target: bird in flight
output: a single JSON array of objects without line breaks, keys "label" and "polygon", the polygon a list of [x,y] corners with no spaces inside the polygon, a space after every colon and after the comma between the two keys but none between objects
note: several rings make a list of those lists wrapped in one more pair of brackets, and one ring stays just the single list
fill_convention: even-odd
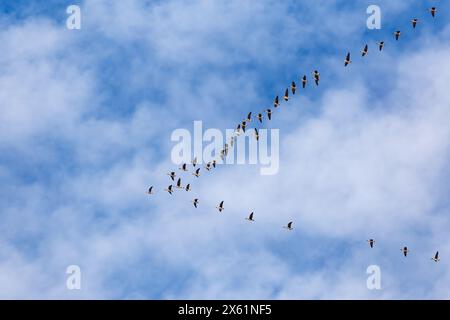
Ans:
[{"label": "bird in flight", "polygon": [[276,96],[274,102],[274,106],[276,109],[279,105],[279,98],[280,97]]},{"label": "bird in flight", "polygon": [[242,130],[245,134],[246,126],[246,121],[243,121],[241,125]]},{"label": "bird in flight", "polygon": [[230,146],[233,147],[234,143],[237,138],[236,136],[232,136],[230,140]]},{"label": "bird in flight", "polygon": [[418,24],[418,19],[416,18],[412,19],[411,21],[413,28],[416,28],[417,22]]},{"label": "bird in flight", "polygon": [[235,131],[236,135],[240,135],[241,125],[242,124],[238,124]]},{"label": "bird in flight", "polygon": [[254,212],[249,213],[251,214],[245,219],[251,222],[255,221],[254,220],[253,216],[254,218]]},{"label": "bird in flight", "polygon": [[380,50],[381,52],[384,47],[384,41],[380,41],[378,44],[379,48],[379,52]]},{"label": "bird in flight", "polygon": [[293,222],[289,222],[286,226],[283,227],[289,230],[293,230],[292,223],[293,225]]},{"label": "bird in flight", "polygon": [[255,130],[254,134],[257,141],[259,141],[259,133],[257,129],[258,128],[254,128],[254,132]]},{"label": "bird in flight", "polygon": [[302,79],[302,87],[305,88],[307,83],[307,77],[305,74]]},{"label": "bird in flight", "polygon": [[292,94],[295,95],[296,91],[296,85],[295,81],[292,81],[291,86]]},{"label": "bird in flight", "polygon": [[313,76],[316,86],[318,86],[319,85],[320,75],[318,71],[316,69],[313,74]]},{"label": "bird in flight", "polygon": [[395,35],[395,39],[398,41],[400,37],[401,33],[401,31],[397,31],[393,34]]},{"label": "bird in flight", "polygon": [[362,57],[365,57],[368,53],[368,46],[367,43],[361,52]]},{"label": "bird in flight", "polygon": [[169,185],[167,189],[164,190],[166,191],[170,194],[172,195],[173,191],[173,186],[171,185]]},{"label": "bird in flight", "polygon": [[435,17],[437,11],[436,7],[431,7],[429,10],[433,18]]},{"label": "bird in flight", "polygon": [[252,116],[252,112],[249,112],[245,121],[247,122],[251,122]]},{"label": "bird in flight", "polygon": [[406,246],[404,248],[400,249],[402,251],[404,256],[407,257],[407,256],[410,251]]},{"label": "bird in flight", "polygon": [[196,167],[197,163],[197,158],[195,157],[192,161],[193,168],[194,167]]},{"label": "bird in flight", "polygon": [[271,120],[272,113],[271,109],[267,109],[266,111],[267,113],[268,119]]},{"label": "bird in flight", "polygon": [[189,192],[190,190],[191,192],[191,189],[190,184],[187,184],[185,190]]},{"label": "bird in flight", "polygon": [[373,248],[375,241],[374,239],[370,239],[366,241],[369,243],[369,244],[371,248]]},{"label": "bird in flight", "polygon": [[166,175],[170,175],[169,176],[172,180],[173,182],[176,176],[176,173],[174,172],[170,172]]},{"label": "bird in flight", "polygon": [[199,201],[196,197],[192,202],[195,208],[197,208]]},{"label": "bird in flight", "polygon": [[179,178],[176,185],[177,188],[183,188],[183,187],[181,183],[181,178]]},{"label": "bird in flight", "polygon": [[153,195],[154,194],[153,190],[153,186],[150,186],[147,192],[148,195]]},{"label": "bird in flight", "polygon": [[263,116],[262,113],[258,113],[258,114],[257,118],[260,123],[262,123]]},{"label": "bird in flight", "polygon": [[187,168],[187,164],[185,163],[184,162],[180,168],[180,170],[184,171],[188,171]]},{"label": "bird in flight", "polygon": [[284,100],[287,102],[289,99],[289,89],[286,89],[285,92],[284,96]]},{"label": "bird in flight", "polygon": [[436,262],[440,261],[439,255],[439,251],[437,251],[434,257],[430,259]]},{"label": "bird in flight", "polygon": [[344,66],[349,66],[347,65],[351,63],[350,52],[349,53],[348,52],[344,61]]},{"label": "bird in flight", "polygon": [[194,173],[192,173],[195,177],[199,177],[200,175],[199,171],[200,173],[200,168],[197,168]]},{"label": "bird in flight", "polygon": [[222,212],[224,209],[224,201],[221,201],[219,205],[215,207],[220,211],[218,212]]},{"label": "bird in flight", "polygon": [[211,162],[208,162],[205,167],[206,170],[210,171],[211,167]]}]

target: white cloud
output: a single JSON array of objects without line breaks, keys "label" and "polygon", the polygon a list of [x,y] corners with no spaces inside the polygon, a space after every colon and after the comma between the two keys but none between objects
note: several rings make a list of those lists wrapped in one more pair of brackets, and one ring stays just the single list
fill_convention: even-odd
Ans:
[{"label": "white cloud", "polygon": [[[45,21],[31,21],[0,32],[5,49],[1,62],[0,101],[6,108],[1,114],[0,148],[11,151],[10,160],[0,165],[2,204],[0,275],[0,296],[7,298],[108,298],[112,297],[215,298],[384,298],[448,297],[447,289],[438,284],[450,277],[445,259],[435,266],[429,259],[438,248],[443,257],[450,255],[448,245],[445,194],[449,136],[448,115],[450,65],[445,64],[450,50],[446,45],[433,41],[415,53],[403,52],[397,57],[388,50],[384,57],[371,56],[366,65],[356,61],[351,70],[333,67],[334,59],[324,61],[331,68],[322,72],[324,84],[329,76],[336,80],[337,88],[329,88],[318,98],[308,96],[282,107],[270,125],[282,128],[281,174],[273,177],[259,177],[257,168],[224,166],[194,182],[192,194],[168,195],[161,190],[169,183],[165,173],[171,166],[168,155],[170,128],[204,117],[210,124],[225,125],[239,108],[244,115],[250,106],[268,102],[257,81],[262,75],[251,68],[236,76],[228,68],[254,62],[277,75],[298,59],[295,51],[304,46],[315,47],[339,34],[346,42],[358,27],[351,23],[358,18],[349,10],[338,16],[338,23],[316,18],[334,12],[334,5],[310,8],[315,14],[308,25],[289,12],[289,5],[274,2],[252,5],[233,2],[196,1],[185,7],[174,1],[145,8],[140,1],[120,2],[91,1],[85,3],[83,32],[95,29],[96,47],[106,51],[82,50],[75,37]],[[129,63],[131,71],[118,81],[124,86],[121,92],[99,92],[104,79],[98,66],[122,51],[114,47],[130,46],[140,43],[138,57]],[[138,97],[123,115],[108,104],[116,94],[126,96],[147,86],[153,90],[156,86],[162,97]],[[367,74],[391,75],[394,86],[375,102],[370,91],[372,80],[358,74],[366,68]],[[369,292],[365,287],[367,265],[380,262],[384,278],[382,292]],[[82,266],[82,292],[65,290],[65,268],[71,264]],[[412,249],[411,257],[402,261],[399,249],[406,242]],[[158,192],[151,200],[144,193],[148,184],[155,184]],[[375,250],[369,252],[364,239],[374,236],[378,240]],[[226,212],[218,215],[213,206],[225,199]],[[253,209],[257,215],[255,224],[247,224],[244,218]],[[296,228],[291,234],[281,228],[292,219]],[[201,207],[196,211],[189,201],[198,194]],[[302,66],[308,70],[314,61],[310,55]],[[21,171],[33,174],[29,182]],[[383,67],[371,62],[385,59]]]}]

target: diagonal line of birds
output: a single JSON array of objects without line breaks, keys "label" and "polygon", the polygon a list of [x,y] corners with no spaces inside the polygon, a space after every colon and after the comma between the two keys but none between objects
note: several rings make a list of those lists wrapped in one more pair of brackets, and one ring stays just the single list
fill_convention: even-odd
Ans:
[{"label": "diagonal line of birds", "polygon": [[[205,171],[211,171],[217,167],[219,159],[224,160],[228,153],[229,147],[233,147],[237,140],[237,138],[250,129],[249,126],[253,118],[261,124],[266,116],[268,121],[272,121],[274,111],[279,109],[282,101],[277,94],[273,101],[273,108],[266,108],[258,112],[249,112],[245,118],[237,124],[236,128],[229,142],[225,144],[218,158],[209,162],[204,165]],[[176,171],[170,171],[167,174],[172,182],[164,191],[168,192],[171,196],[175,192],[174,188],[188,192],[191,191],[191,184],[187,183],[184,187],[181,177],[178,177]],[[297,83],[293,80],[288,88],[285,89],[282,99],[287,103],[298,91]],[[191,162],[193,176],[199,178],[201,174],[201,168],[195,157]],[[318,70],[314,70],[311,75],[315,86],[319,86],[320,82],[320,74]],[[306,74],[300,77],[301,88],[305,90],[308,85],[308,78]],[[351,52],[347,52],[344,61],[344,67],[348,67],[352,63],[351,56]],[[369,54],[369,45],[365,44],[359,54],[363,58]],[[221,213],[225,210],[225,201],[221,200],[215,208]],[[438,11],[436,7],[432,7],[427,10],[433,19],[436,17]],[[418,24],[422,21],[417,18],[410,19],[412,29],[416,29]],[[393,34],[395,41],[400,41],[402,33],[401,30],[396,30]],[[288,231],[294,230],[293,221],[290,221],[282,227]],[[377,46],[378,51],[382,52],[386,43],[385,41],[378,41]],[[244,218],[251,223],[255,222],[254,211]],[[187,163],[183,163],[178,169],[183,172],[189,172],[189,168]],[[400,249],[405,258],[410,253],[410,249],[406,246]],[[154,186],[150,186],[145,194],[151,196],[155,195]],[[191,202],[196,209],[200,204],[199,198],[194,198]],[[374,248],[375,244],[375,240],[371,238],[367,240],[369,247]],[[435,262],[440,261],[438,250],[431,259]],[[258,142],[259,139],[259,132],[255,126],[253,135]]]}]

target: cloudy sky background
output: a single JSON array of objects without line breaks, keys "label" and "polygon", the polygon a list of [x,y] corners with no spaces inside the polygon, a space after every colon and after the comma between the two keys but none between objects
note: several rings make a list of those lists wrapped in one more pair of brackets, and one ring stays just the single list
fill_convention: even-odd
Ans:
[{"label": "cloudy sky background", "polygon": [[[174,1],[117,0],[45,1],[1,1],[0,12],[0,298],[239,299],[389,299],[450,298],[449,170],[450,148],[450,5],[444,1],[278,1]],[[170,160],[172,130],[179,128],[192,129],[194,120],[202,120],[204,128],[232,128],[249,112],[267,108],[276,94],[281,95],[290,82],[317,69],[321,72],[321,87],[309,87],[277,111],[268,127],[280,129],[280,172],[274,176],[260,176],[258,166],[223,166],[193,182],[193,192],[169,195],[162,190],[170,183],[165,172],[176,167]],[[82,30],[66,30],[66,6],[77,3],[82,9]],[[382,30],[366,29],[366,7],[377,3],[382,9]],[[66,267],[73,264],[81,266],[82,291],[66,289]],[[381,290],[366,289],[366,268],[373,263],[381,267]],[[353,53],[353,63],[345,69],[342,62],[348,50]],[[366,42],[371,47],[367,59],[357,55]],[[226,211],[219,215],[213,206],[225,199]],[[386,48],[381,54],[374,47],[377,40],[386,40]],[[149,185],[157,187],[157,194],[150,198],[144,194]],[[433,21],[426,8],[437,5],[438,16]],[[412,249],[409,258],[403,258],[399,249],[405,245]],[[400,43],[394,43],[393,31],[404,30]],[[439,250],[443,259],[437,265],[429,259]],[[289,233],[281,227],[293,219],[295,229]],[[256,222],[249,224],[243,218],[254,210]],[[421,19],[417,30],[411,30],[410,18]],[[190,199],[199,196],[201,207],[193,209]],[[374,237],[378,243],[371,251],[365,240]]]}]

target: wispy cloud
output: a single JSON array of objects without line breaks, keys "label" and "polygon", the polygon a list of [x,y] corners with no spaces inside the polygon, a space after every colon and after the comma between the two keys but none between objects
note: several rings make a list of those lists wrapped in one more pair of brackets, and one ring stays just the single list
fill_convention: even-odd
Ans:
[{"label": "wispy cloud", "polygon": [[[373,49],[365,60],[358,59],[357,52],[364,43],[391,37],[395,23],[408,31],[410,17],[416,11],[426,18],[426,8],[419,2],[379,1],[385,13],[385,27],[375,34],[365,31],[365,9],[369,2],[323,1],[319,7],[311,2],[171,1],[83,1],[82,5],[82,31],[64,29],[64,8],[55,3],[50,11],[33,16],[31,8],[12,8],[27,14],[11,14],[11,8],[1,15],[0,42],[3,50],[0,59],[0,200],[0,298],[366,298],[449,298],[445,284],[449,278],[448,199],[449,94],[447,88],[450,79],[449,30],[444,11],[436,22],[426,21],[416,34],[405,30],[405,40],[398,45],[390,41],[381,55]],[[170,168],[170,132],[179,126],[191,127],[194,120],[203,120],[206,126],[230,128],[249,111],[262,109],[294,79],[317,68],[322,72],[321,87],[309,89],[280,109],[269,126],[281,129],[281,172],[275,176],[259,176],[256,166],[223,166],[195,181],[192,193],[170,196],[161,190],[169,183],[165,174]],[[76,292],[65,289],[66,266],[77,263],[82,269],[82,291]],[[369,291],[366,287],[366,267],[374,263],[382,268],[382,291]],[[354,63],[346,70],[341,66],[347,49],[355,52]],[[412,250],[411,256],[403,260],[398,249],[407,243]],[[227,207],[223,214],[216,213],[213,206],[224,199]],[[149,184],[155,185],[158,193],[150,199],[144,193]],[[444,259],[437,265],[429,260],[437,249]],[[365,241],[369,236],[378,239],[374,250],[369,250]],[[281,227],[293,219],[295,230],[287,233]],[[257,221],[250,225],[244,219],[253,210]],[[190,202],[195,195],[202,200],[197,211]]]}]

